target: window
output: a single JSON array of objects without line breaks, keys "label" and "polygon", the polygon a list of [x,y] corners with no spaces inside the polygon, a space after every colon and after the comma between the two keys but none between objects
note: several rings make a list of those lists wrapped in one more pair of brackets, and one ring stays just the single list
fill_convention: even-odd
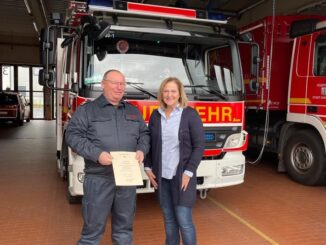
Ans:
[{"label": "window", "polygon": [[27,98],[28,102],[30,99],[30,95],[29,97],[30,91],[30,79],[29,72],[30,68],[28,67],[18,66],[18,91]]},{"label": "window", "polygon": [[14,90],[14,66],[2,66],[2,86],[3,90],[15,91]]},{"label": "window", "polygon": [[32,70],[32,75],[33,99],[32,103],[33,111],[33,118],[38,119],[43,119],[44,117],[44,99],[43,86],[39,85],[38,80],[38,76],[39,70],[42,68],[37,67],[33,67]]},{"label": "window", "polygon": [[326,37],[325,35],[323,36],[319,36],[316,41],[315,54],[315,59],[314,72],[316,76],[326,76]]}]

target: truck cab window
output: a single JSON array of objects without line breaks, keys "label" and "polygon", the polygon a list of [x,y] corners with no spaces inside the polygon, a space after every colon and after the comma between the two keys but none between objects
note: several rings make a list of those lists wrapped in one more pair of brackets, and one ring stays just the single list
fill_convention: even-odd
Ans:
[{"label": "truck cab window", "polygon": [[326,76],[326,42],[322,43],[324,44],[318,43],[317,42],[316,49],[316,56],[315,73],[316,76]]}]

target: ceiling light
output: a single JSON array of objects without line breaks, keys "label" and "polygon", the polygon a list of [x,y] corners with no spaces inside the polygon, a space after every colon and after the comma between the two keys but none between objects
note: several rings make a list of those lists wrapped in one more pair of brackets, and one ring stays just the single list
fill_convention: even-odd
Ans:
[{"label": "ceiling light", "polygon": [[37,22],[33,21],[33,24],[35,31],[39,34],[38,28],[36,23]]},{"label": "ceiling light", "polygon": [[29,5],[28,0],[24,0],[24,1],[28,14],[31,15],[32,13],[31,9]]}]

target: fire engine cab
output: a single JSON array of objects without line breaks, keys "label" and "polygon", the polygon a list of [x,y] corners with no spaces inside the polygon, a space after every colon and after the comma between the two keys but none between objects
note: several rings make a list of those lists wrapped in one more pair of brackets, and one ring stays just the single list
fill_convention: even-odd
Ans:
[{"label": "fire engine cab", "polygon": [[[44,69],[40,73],[40,83],[56,91],[57,107],[57,155],[58,169],[62,177],[68,179],[68,200],[73,202],[74,198],[83,194],[84,161],[67,146],[64,140],[65,129],[71,116],[79,105],[95,98],[101,94],[101,82],[104,72],[110,69],[120,70],[125,75],[127,83],[125,99],[137,107],[147,122],[151,113],[158,105],[156,96],[161,81],[170,76],[178,77],[184,84],[191,106],[197,110],[202,119],[205,130],[205,152],[197,171],[197,185],[201,198],[205,198],[208,189],[239,184],[244,181],[245,159],[243,152],[247,146],[247,134],[244,130],[244,89],[238,47],[235,38],[235,29],[223,20],[217,20],[214,13],[162,6],[141,4],[132,2],[108,1],[101,1],[100,5],[88,0],[88,4],[72,1],[69,10],[71,14],[66,26],[52,25],[43,30],[42,44]],[[143,186],[138,186],[137,193],[154,192],[145,173],[142,170]]]},{"label": "fire engine cab", "polygon": [[300,183],[307,185],[316,185],[325,183],[326,179],[326,40],[326,16],[297,16],[269,16],[241,28],[240,34],[243,40],[250,43],[240,43],[240,49],[246,94],[246,123],[250,138],[249,146],[261,148],[267,151],[278,153],[279,158],[278,171],[286,171],[291,178]]}]

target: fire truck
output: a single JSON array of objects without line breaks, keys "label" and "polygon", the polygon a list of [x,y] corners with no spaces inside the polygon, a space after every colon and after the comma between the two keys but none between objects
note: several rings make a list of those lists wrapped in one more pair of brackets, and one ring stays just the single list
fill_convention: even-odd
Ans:
[{"label": "fire truck", "polygon": [[305,185],[317,185],[325,183],[326,159],[326,44],[326,16],[291,16],[269,16],[241,28],[240,32],[241,38],[245,43],[239,43],[246,94],[246,129],[250,135],[249,146],[278,154],[278,170],[287,172],[292,179]]},{"label": "fire truck", "polygon": [[[207,189],[241,184],[244,180],[245,160],[243,153],[247,147],[248,140],[244,125],[244,90],[238,46],[235,37],[236,29],[214,13],[171,7],[119,1],[88,1],[88,3],[72,2],[69,9],[70,17],[65,25],[55,24],[47,27],[42,33],[42,62],[44,66],[39,75],[39,83],[56,91],[57,108],[56,112],[57,152],[58,170],[62,178],[66,178],[68,183],[68,200],[73,203],[77,196],[83,196],[84,160],[66,145],[64,138],[65,130],[70,118],[78,106],[100,95],[102,75],[109,69],[117,69],[125,75],[127,84],[124,98],[137,107],[147,123],[152,110],[158,108],[157,93],[161,81],[170,76],[178,77],[184,84],[189,101],[189,105],[197,110],[202,119],[205,130],[205,152],[197,171],[197,187],[201,198],[206,198]],[[146,193],[154,190],[142,168],[143,185],[137,187],[137,193]]]}]

